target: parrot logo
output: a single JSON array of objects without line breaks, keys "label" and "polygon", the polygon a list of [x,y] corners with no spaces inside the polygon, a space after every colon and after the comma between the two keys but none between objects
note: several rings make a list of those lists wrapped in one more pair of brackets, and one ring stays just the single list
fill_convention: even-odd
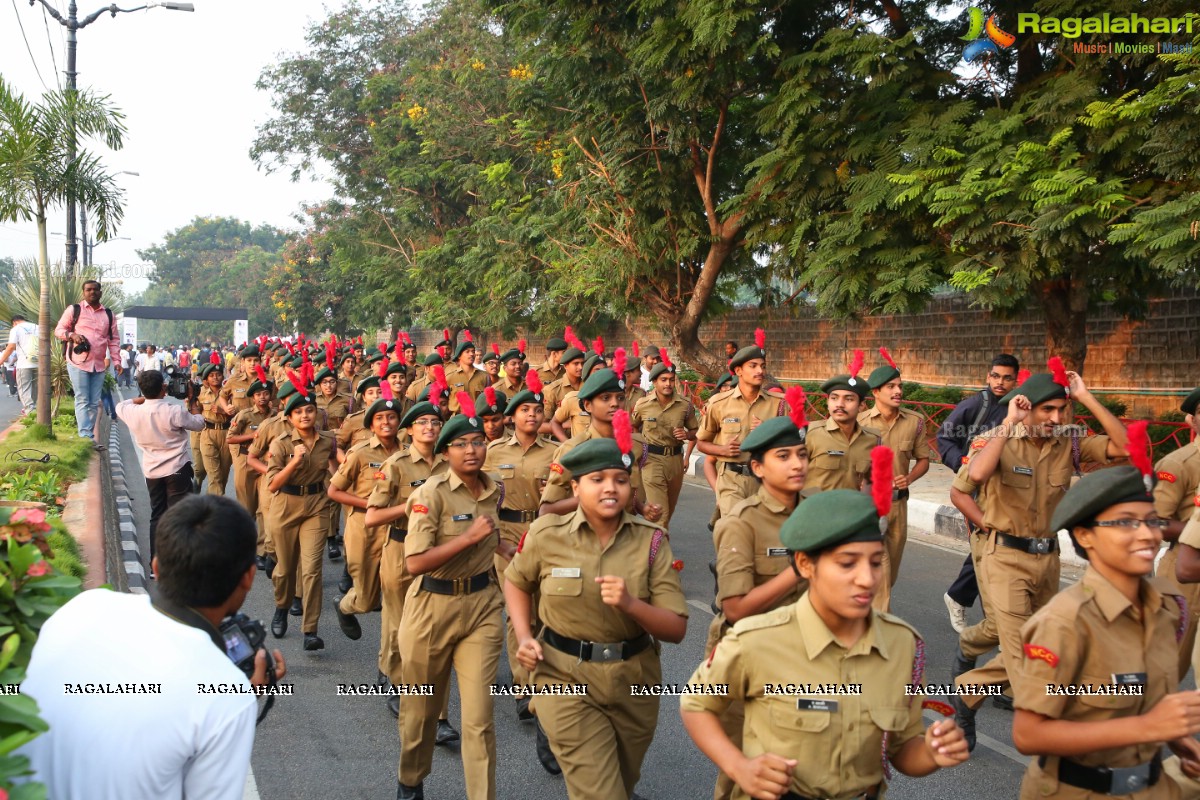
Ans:
[{"label": "parrot logo", "polygon": [[978,7],[972,6],[967,9],[969,24],[967,33],[961,39],[968,42],[963,51],[963,58],[970,63],[994,54],[1013,45],[1017,38],[999,28],[994,13],[985,19],[983,11]]}]

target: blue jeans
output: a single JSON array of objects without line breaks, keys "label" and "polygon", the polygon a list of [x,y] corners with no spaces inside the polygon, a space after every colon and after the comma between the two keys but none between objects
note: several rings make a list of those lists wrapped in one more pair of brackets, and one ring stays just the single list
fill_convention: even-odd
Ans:
[{"label": "blue jeans", "polygon": [[68,363],[68,370],[75,397],[75,414],[77,422],[78,436],[86,438],[94,438],[94,428],[106,371],[92,372],[85,371]]}]

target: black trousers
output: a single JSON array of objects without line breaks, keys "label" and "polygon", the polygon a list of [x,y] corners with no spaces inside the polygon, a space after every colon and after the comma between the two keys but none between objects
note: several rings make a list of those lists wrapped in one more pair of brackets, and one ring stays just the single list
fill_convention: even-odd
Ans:
[{"label": "black trousers", "polygon": [[151,507],[150,532],[149,532],[151,556],[152,559],[156,552],[155,538],[159,520],[167,510],[192,493],[194,471],[190,461],[179,471],[166,477],[146,479]]},{"label": "black trousers", "polygon": [[[957,603],[965,607],[972,607],[979,595],[979,590],[972,557],[969,552],[964,561],[959,574],[947,591],[948,595]],[[974,533],[969,533],[968,536],[974,536]]]}]

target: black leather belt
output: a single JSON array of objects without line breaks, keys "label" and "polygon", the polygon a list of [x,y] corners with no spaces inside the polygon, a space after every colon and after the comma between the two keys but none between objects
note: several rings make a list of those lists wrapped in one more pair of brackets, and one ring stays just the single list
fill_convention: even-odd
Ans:
[{"label": "black leather belt", "polygon": [[216,423],[205,420],[205,429],[227,430],[231,427],[229,423]]},{"label": "black leather belt", "polygon": [[[792,792],[787,792],[781,796],[780,800],[820,800],[817,798],[813,798]],[[878,796],[877,792],[869,792],[856,795],[847,800],[877,800]]]},{"label": "black leather belt", "polygon": [[325,492],[325,484],[322,482],[315,482],[305,485],[301,485],[285,484],[280,487],[279,491],[286,494],[296,496],[306,496]]},{"label": "black leather belt", "polygon": [[501,508],[498,512],[498,516],[501,521],[520,523],[532,522],[538,515],[536,510],[528,511]]},{"label": "black leather belt", "polygon": [[449,580],[439,579],[426,575],[421,577],[421,588],[426,591],[439,594],[450,595],[471,594],[487,588],[491,582],[491,572],[483,572],[469,578],[461,578]]},{"label": "black leather belt", "polygon": [[996,530],[997,541],[1005,546],[1031,554],[1047,554],[1058,550],[1059,543],[1057,537],[1040,538],[1017,537]]},{"label": "black leather belt", "polygon": [[238,447],[239,454],[244,455],[248,455],[249,451],[249,445],[243,444]]},{"label": "black leather belt", "polygon": [[898,501],[905,500],[909,499],[910,495],[910,490],[906,488],[904,489],[898,489],[893,491],[893,500]]},{"label": "black leather belt", "polygon": [[407,530],[393,526],[389,526],[389,538],[393,541],[403,543],[407,535]]},{"label": "black leather belt", "polygon": [[725,469],[746,476],[752,476],[753,474],[750,468],[749,464],[738,463],[734,462],[725,462]]},{"label": "black leather belt", "polygon": [[633,639],[609,643],[583,641],[563,636],[547,627],[543,627],[543,637],[545,642],[560,651],[584,661],[604,662],[628,660],[649,647],[653,639],[646,633]]},{"label": "black leather belt", "polygon": [[645,448],[650,454],[664,456],[675,456],[680,455],[683,451],[683,446],[661,446],[647,443]]},{"label": "black leather belt", "polygon": [[[1160,751],[1151,761],[1132,767],[1120,768],[1098,767],[1088,767],[1060,757],[1058,767],[1058,779],[1063,783],[1093,792],[1108,795],[1128,795],[1155,785],[1162,775],[1162,759]],[[1047,758],[1041,755],[1038,760],[1039,766],[1044,768]]]}]

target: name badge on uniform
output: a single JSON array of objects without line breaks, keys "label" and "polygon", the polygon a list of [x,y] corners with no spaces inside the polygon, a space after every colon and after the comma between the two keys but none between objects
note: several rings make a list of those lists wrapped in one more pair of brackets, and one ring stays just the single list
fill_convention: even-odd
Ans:
[{"label": "name badge on uniform", "polygon": [[1028,476],[1032,476],[1034,473],[1033,468],[1022,466],[1014,466],[1013,471],[1014,473]]},{"label": "name badge on uniform", "polygon": [[834,456],[844,456],[846,451],[839,450],[827,450],[827,455]]},{"label": "name badge on uniform", "polygon": [[375,469],[382,467],[382,462],[369,462],[367,467]]},{"label": "name badge on uniform", "polygon": [[251,427],[250,425],[250,430],[252,430],[257,431],[259,426],[257,425],[252,425]]},{"label": "name badge on uniform", "polygon": [[560,567],[558,568],[552,568],[551,578],[577,578],[581,577],[581,569],[577,567],[573,568]]},{"label": "name badge on uniform", "polygon": [[648,417],[643,420],[646,422],[656,422],[658,418],[652,417]]},{"label": "name badge on uniform", "polygon": [[473,514],[465,514],[453,515],[451,519],[455,522],[466,521],[473,519]]},{"label": "name badge on uniform", "polygon": [[515,465],[511,464],[501,464],[497,467],[502,470],[507,469],[516,469]]},{"label": "name badge on uniform", "polygon": [[238,388],[234,390],[234,395],[240,397],[244,397],[246,393],[245,389]]},{"label": "name badge on uniform", "polygon": [[836,712],[838,709],[839,701],[813,698],[797,698],[797,709],[800,710],[830,712]]},{"label": "name badge on uniform", "polygon": [[1142,672],[1138,673],[1113,673],[1111,677],[1114,685],[1145,685],[1147,681],[1147,673]]},{"label": "name badge on uniform", "polygon": [[422,480],[414,481],[409,483],[409,487],[418,487],[424,484],[426,482],[423,478]]},{"label": "name badge on uniform", "polygon": [[769,557],[787,556],[788,552],[787,548],[781,547],[768,547],[765,554]]},{"label": "name badge on uniform", "polygon": [[741,420],[740,418],[733,417],[729,417],[722,420],[722,424],[731,423],[735,423],[740,424]]}]

